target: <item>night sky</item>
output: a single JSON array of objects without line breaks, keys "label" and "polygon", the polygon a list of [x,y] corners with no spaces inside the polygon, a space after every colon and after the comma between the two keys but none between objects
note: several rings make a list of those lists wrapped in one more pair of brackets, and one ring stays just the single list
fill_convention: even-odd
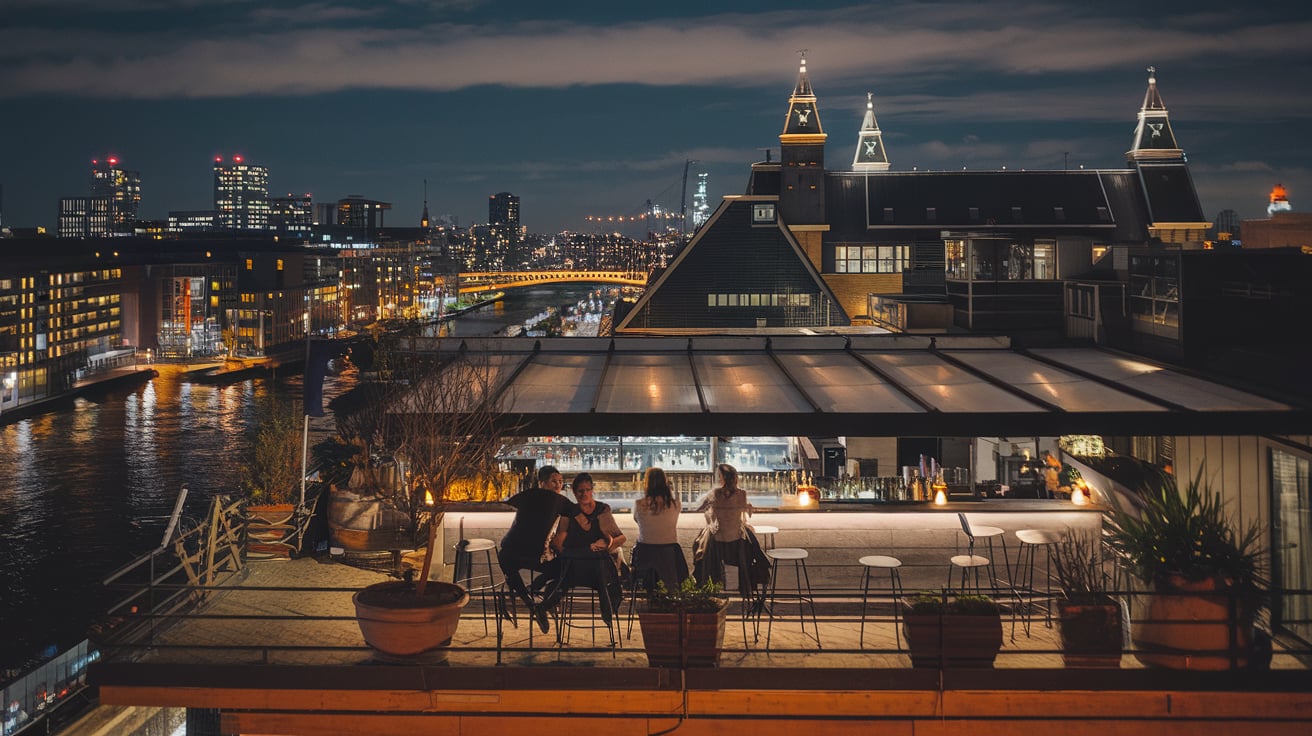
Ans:
[{"label": "night sky", "polygon": [[487,219],[487,195],[506,190],[522,196],[522,221],[534,232],[589,228],[585,215],[636,215],[648,199],[677,210],[685,158],[710,174],[712,202],[744,190],[749,163],[777,144],[803,48],[828,140],[828,168],[848,166],[869,90],[894,169],[1122,167],[1152,64],[1176,134],[1189,158],[1207,216],[1229,207],[1246,217],[1265,217],[1266,195],[1276,182],[1286,185],[1295,210],[1312,211],[1312,83],[1312,5],[1301,3],[1124,2],[776,2],[481,2],[477,0],[329,0],[302,3],[260,0],[0,0],[0,182],[4,187],[4,225],[55,227],[58,197],[87,194],[90,160],[112,153],[143,176],[142,217],[163,218],[171,209],[209,209],[213,156],[239,154],[270,169],[271,194],[311,192],[317,202],[357,194],[394,203],[388,225],[416,225],[427,178],[431,213],[455,215],[463,226]]}]

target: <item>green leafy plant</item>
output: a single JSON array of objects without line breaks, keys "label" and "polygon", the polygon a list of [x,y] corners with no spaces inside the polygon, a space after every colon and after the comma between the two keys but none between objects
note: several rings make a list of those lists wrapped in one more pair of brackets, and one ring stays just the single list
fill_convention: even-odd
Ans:
[{"label": "green leafy plant", "polygon": [[1182,491],[1173,475],[1161,471],[1146,482],[1140,490],[1137,509],[1127,509],[1113,496],[1113,506],[1107,520],[1107,541],[1135,576],[1148,583],[1163,584],[1175,575],[1191,581],[1215,579],[1229,589],[1256,590],[1262,587],[1259,576],[1260,553],[1258,546],[1260,531],[1256,523],[1238,532],[1225,510],[1221,496],[1204,481],[1201,469]]},{"label": "green leafy plant", "polygon": [[712,613],[717,612],[726,605],[727,599],[721,595],[722,585],[708,579],[700,583],[690,575],[682,581],[678,587],[672,591],[666,588],[663,581],[659,581],[649,600],[648,611],[658,613]]},{"label": "green leafy plant", "polygon": [[1084,605],[1103,604],[1111,601],[1106,591],[1106,578],[1100,538],[1093,532],[1086,530],[1068,530],[1067,535],[1051,547],[1051,557],[1059,585],[1066,600],[1072,603]]},{"label": "green leafy plant", "polygon": [[997,604],[989,597],[980,595],[959,595],[950,597],[945,593],[934,593],[924,592],[911,597],[907,602],[912,614],[931,615],[972,615],[985,616],[998,614],[1000,610]]},{"label": "green leafy plant", "polygon": [[278,504],[295,503],[299,497],[302,466],[302,439],[301,416],[296,405],[271,394],[258,405],[256,421],[250,447],[242,463],[242,489],[253,504]]}]

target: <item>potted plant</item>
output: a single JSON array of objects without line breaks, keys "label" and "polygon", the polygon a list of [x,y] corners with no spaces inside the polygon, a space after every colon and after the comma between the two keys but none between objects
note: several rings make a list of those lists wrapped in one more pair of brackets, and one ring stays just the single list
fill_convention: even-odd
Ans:
[{"label": "potted plant", "polygon": [[465,353],[401,351],[394,348],[397,359],[389,361],[390,370],[379,378],[399,389],[388,394],[384,441],[401,468],[395,503],[411,515],[416,529],[423,529],[424,552],[421,570],[404,580],[376,583],[354,594],[353,600],[364,641],[388,658],[423,656],[430,661],[443,661],[462,609],[469,599],[466,589],[453,583],[429,580],[446,501],[462,479],[495,477],[501,439],[510,428],[501,420],[496,366]]},{"label": "potted plant", "polygon": [[1259,529],[1255,524],[1237,532],[1219,495],[1202,478],[1202,468],[1182,490],[1171,473],[1157,472],[1134,499],[1138,508],[1126,508],[1120,499],[1114,498],[1108,521],[1108,542],[1136,577],[1154,589],[1144,619],[1132,628],[1137,658],[1145,664],[1182,669],[1215,670],[1246,666],[1252,638],[1254,616],[1264,604],[1264,587],[1259,574]]},{"label": "potted plant", "polygon": [[999,607],[991,598],[978,595],[961,595],[950,598],[945,592],[940,594],[924,593],[907,600],[903,615],[903,629],[913,667],[934,668],[991,668],[1002,643],[1002,627]]},{"label": "potted plant", "polygon": [[1119,667],[1122,651],[1123,631],[1120,605],[1106,591],[1106,578],[1100,540],[1093,531],[1071,531],[1051,548],[1052,562],[1063,597],[1057,601],[1063,661],[1067,667]]},{"label": "potted plant", "polygon": [[302,433],[302,417],[295,405],[270,394],[257,408],[256,429],[251,439],[251,446],[242,465],[242,487],[246,500],[245,510],[248,552],[254,556],[288,557],[301,551],[317,502],[317,492],[301,497],[303,464]]},{"label": "potted plant", "polygon": [[719,663],[723,642],[728,601],[721,593],[722,585],[709,580],[700,583],[691,576],[681,582],[676,590],[670,591],[659,581],[644,610],[639,611],[640,625],[649,665],[655,667],[716,667]]}]

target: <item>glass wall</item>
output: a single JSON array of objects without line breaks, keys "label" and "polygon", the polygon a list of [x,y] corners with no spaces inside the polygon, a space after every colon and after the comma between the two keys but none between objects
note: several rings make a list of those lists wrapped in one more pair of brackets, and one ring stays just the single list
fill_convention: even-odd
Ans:
[{"label": "glass wall", "polygon": [[[1309,494],[1309,457],[1273,447],[1270,452],[1270,483],[1274,513],[1273,565],[1277,586],[1285,591],[1306,591],[1312,588],[1312,505]],[[1312,640],[1312,596],[1305,592],[1283,594],[1273,609],[1283,627],[1305,640]]]}]

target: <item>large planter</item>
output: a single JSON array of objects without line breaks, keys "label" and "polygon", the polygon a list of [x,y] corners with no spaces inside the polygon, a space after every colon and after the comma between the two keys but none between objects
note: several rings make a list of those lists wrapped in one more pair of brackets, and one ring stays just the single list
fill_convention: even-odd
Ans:
[{"label": "large planter", "polygon": [[422,659],[427,662],[441,662],[446,660],[448,647],[456,630],[462,609],[470,601],[467,591],[459,585],[438,581],[429,581],[422,600],[415,594],[413,584],[400,581],[388,581],[369,586],[353,595],[358,625],[367,644],[385,658],[404,660]]},{"label": "large planter", "polygon": [[1188,581],[1176,575],[1158,583],[1143,620],[1133,626],[1133,636],[1136,658],[1145,665],[1190,670],[1223,670],[1247,665],[1252,639],[1252,616],[1237,599],[1225,592],[1224,585],[1215,579]]},{"label": "large planter", "polygon": [[1121,659],[1123,635],[1121,612],[1120,606],[1114,601],[1092,604],[1078,604],[1067,601],[1058,601],[1063,660],[1066,667],[1099,668],[1119,668]]},{"label": "large planter", "polygon": [[1000,614],[987,615],[939,614],[914,613],[904,608],[903,629],[913,667],[924,668],[991,668],[1002,645],[1003,634]]},{"label": "large planter", "polygon": [[717,612],[701,613],[668,613],[640,612],[639,616],[645,651],[651,667],[715,667],[719,664],[723,642],[728,605],[726,601]]}]

